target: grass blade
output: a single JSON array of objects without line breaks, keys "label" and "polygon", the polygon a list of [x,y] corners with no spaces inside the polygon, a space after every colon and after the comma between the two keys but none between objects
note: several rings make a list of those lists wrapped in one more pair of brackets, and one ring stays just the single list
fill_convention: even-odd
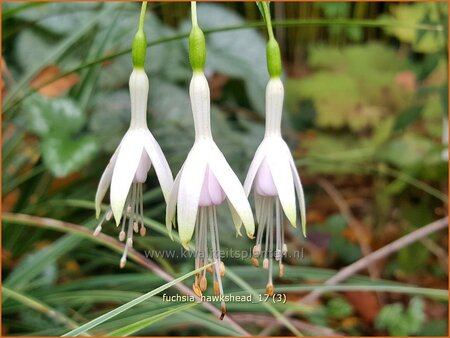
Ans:
[{"label": "grass blade", "polygon": [[159,321],[176,313],[188,309],[198,304],[196,303],[188,303],[190,304],[183,305],[159,314],[150,318],[147,318],[111,332],[106,334],[106,336],[128,336],[150,326],[155,323]]},{"label": "grass blade", "polygon": [[150,298],[159,293],[182,281],[187,278],[196,274],[197,273],[202,271],[212,265],[212,263],[200,268],[192,271],[176,279],[161,286],[156,289],[149,292],[119,307],[105,314],[100,316],[89,322],[84,324],[78,328],[67,333],[62,336],[77,336],[84,333],[89,330],[106,321],[131,308]]}]

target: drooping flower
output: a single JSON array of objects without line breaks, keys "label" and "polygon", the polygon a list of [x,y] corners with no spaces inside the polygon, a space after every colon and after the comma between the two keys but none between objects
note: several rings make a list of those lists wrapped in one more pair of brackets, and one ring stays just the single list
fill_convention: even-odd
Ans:
[{"label": "drooping flower", "polygon": [[[258,148],[252,161],[244,185],[244,189],[248,197],[253,187],[254,192],[256,219],[258,226],[256,240],[256,244],[253,249],[252,264],[259,266],[258,258],[262,258],[263,268],[269,270],[269,278],[266,287],[266,294],[273,295],[273,289],[272,273],[273,267],[273,259],[279,263],[279,275],[282,276],[284,272],[284,266],[281,259],[287,254],[287,247],[284,240],[284,215],[292,226],[297,227],[297,213],[296,192],[303,234],[306,238],[306,226],[304,194],[299,175],[289,148],[281,136],[281,123],[284,93],[283,83],[280,78],[281,72],[281,62],[278,44],[274,38],[270,26],[267,51],[268,66],[271,77],[266,88],[266,111],[265,136]],[[270,25],[270,15],[267,10],[265,18]],[[268,5],[262,2],[263,6]]]},{"label": "drooping flower", "polygon": [[300,212],[303,233],[306,237],[305,228],[305,205],[302,185],[295,164],[288,146],[282,138],[280,129],[284,91],[281,79],[270,79],[266,89],[266,129],[265,136],[257,150],[250,166],[244,185],[244,188],[248,196],[253,186],[255,200],[256,218],[258,226],[255,246],[253,250],[253,263],[258,266],[258,257],[263,257],[263,268],[269,269],[269,280],[267,286],[267,294],[273,293],[272,272],[272,260],[274,259],[279,262],[280,275],[283,275],[284,268],[281,258],[286,255],[287,249],[284,239],[284,227],[283,212],[291,225],[296,227],[297,221],[297,206],[295,193],[297,193],[298,204]]},{"label": "drooping flower", "polygon": [[[193,8],[193,18],[194,24],[190,38],[190,57],[194,72],[190,84],[190,97],[195,129],[195,142],[175,180],[167,207],[166,223],[168,231],[171,237],[172,225],[177,225],[181,244],[189,250],[189,243],[195,231],[195,268],[200,268],[208,264],[212,257],[213,290],[215,295],[223,297],[223,291],[221,278],[226,270],[220,258],[219,231],[215,207],[227,200],[236,226],[236,230],[239,235],[242,222],[248,236],[252,238],[254,231],[254,223],[251,208],[240,182],[214,141],[212,136],[210,122],[210,94],[208,82],[203,72],[203,68],[205,55],[203,34],[194,20],[195,16],[195,2]],[[193,289],[199,297],[207,288],[206,269],[196,275]],[[222,317],[226,312],[224,300],[221,303]],[[208,247],[208,236],[210,241],[212,251],[210,257]]]},{"label": "drooping flower", "polygon": [[[134,68],[130,77],[129,82],[131,105],[131,119],[130,126],[110,160],[100,180],[95,198],[96,218],[100,217],[101,203],[109,187],[110,189],[110,206],[94,231],[94,236],[99,233],[105,220],[109,220],[113,215],[117,226],[121,223],[121,230],[119,236],[120,242],[126,239],[125,248],[120,263],[120,268],[125,266],[128,250],[133,244],[133,231],[145,236],[146,230],[143,218],[143,185],[147,178],[147,174],[153,164],[165,199],[167,202],[173,183],[173,177],[169,166],[159,145],[148,128],[146,119],[149,84],[148,78],[143,68],[146,47],[145,36],[141,27],[137,34],[133,46],[133,60]],[[142,54],[136,58],[136,53]]]}]

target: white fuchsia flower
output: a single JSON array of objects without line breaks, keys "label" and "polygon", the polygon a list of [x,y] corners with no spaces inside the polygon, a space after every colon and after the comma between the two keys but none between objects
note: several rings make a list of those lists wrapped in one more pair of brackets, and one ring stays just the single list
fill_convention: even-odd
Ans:
[{"label": "white fuchsia flower", "polygon": [[253,249],[253,263],[258,267],[258,258],[263,257],[263,268],[269,269],[269,280],[267,286],[267,293],[271,295],[270,289],[273,293],[272,272],[272,258],[279,262],[280,276],[282,276],[284,269],[281,258],[286,255],[287,249],[284,239],[284,227],[283,212],[291,225],[297,227],[297,206],[295,193],[297,193],[298,205],[300,211],[301,223],[303,234],[306,238],[305,201],[301,181],[289,148],[281,136],[281,121],[284,91],[280,78],[270,79],[266,89],[266,129],[265,136],[257,150],[250,166],[243,188],[248,196],[253,186],[255,200],[256,218],[258,225],[255,247]]},{"label": "white fuchsia flower", "polygon": [[113,215],[117,226],[121,223],[119,238],[122,242],[126,239],[124,251],[119,266],[124,267],[128,250],[133,244],[133,232],[139,232],[143,237],[146,232],[143,216],[143,185],[147,178],[147,174],[153,164],[165,199],[167,202],[173,183],[173,177],[169,166],[159,145],[148,128],[146,119],[149,84],[148,78],[143,68],[146,45],[142,26],[136,35],[133,47],[133,60],[134,68],[130,77],[129,82],[131,105],[131,119],[130,126],[110,160],[100,180],[95,198],[96,218],[100,217],[101,203],[109,187],[110,189],[110,207],[94,231],[94,236],[99,233],[105,220],[109,220]]},{"label": "white fuchsia flower", "polygon": [[250,166],[244,185],[244,189],[248,197],[253,187],[255,200],[256,218],[258,225],[256,244],[253,249],[252,264],[259,266],[258,258],[263,258],[263,268],[269,270],[269,278],[266,287],[266,294],[273,295],[272,271],[274,258],[279,264],[279,276],[283,276],[284,268],[281,258],[287,254],[287,247],[284,240],[284,215],[293,227],[297,227],[297,212],[296,193],[299,208],[303,235],[306,237],[305,203],[303,189],[297,169],[289,148],[282,138],[281,131],[281,123],[284,94],[284,87],[280,78],[281,72],[281,58],[278,44],[274,37],[270,21],[270,14],[267,3],[261,2],[264,18],[268,27],[269,39],[267,46],[267,61],[270,79],[266,88],[266,113],[265,136],[257,150]]},{"label": "white fuchsia flower", "polygon": [[[195,243],[196,247],[195,260],[195,269],[208,264],[208,231],[211,243],[213,264],[214,294],[223,294],[221,278],[224,272],[224,266],[220,259],[220,253],[216,207],[227,200],[236,228],[237,234],[240,234],[240,228],[243,222],[248,237],[252,238],[254,233],[254,222],[251,209],[241,183],[231,168],[212,138],[210,123],[210,96],[208,83],[203,73],[198,72],[193,75],[190,86],[190,95],[195,127],[195,142],[174,182],[167,208],[166,224],[171,237],[172,225],[175,225],[175,213],[181,244],[189,250],[189,243],[195,231]],[[206,289],[206,269],[196,277],[193,288],[199,296]],[[222,309],[224,313],[224,303]]]},{"label": "white fuchsia flower", "polygon": [[[248,237],[252,238],[254,233],[254,223],[252,211],[240,181],[213,140],[210,123],[210,92],[208,83],[203,71],[206,53],[204,36],[197,24],[195,8],[195,3],[192,3],[193,25],[189,40],[190,50],[190,60],[194,72],[190,84],[190,95],[195,131],[195,142],[175,180],[167,207],[166,222],[167,228],[171,237],[172,226],[177,225],[181,244],[189,250],[189,243],[195,231],[195,269],[200,268],[209,264],[208,239],[208,232],[212,250],[211,257],[213,262],[212,269],[214,294],[223,296],[223,291],[221,279],[225,272],[225,268],[220,259],[219,232],[216,211],[216,207],[227,200],[236,228],[237,234],[240,234],[240,228],[243,222]],[[206,269],[196,275],[193,290],[199,297],[207,288]],[[221,301],[222,319],[226,311],[224,300]]]}]

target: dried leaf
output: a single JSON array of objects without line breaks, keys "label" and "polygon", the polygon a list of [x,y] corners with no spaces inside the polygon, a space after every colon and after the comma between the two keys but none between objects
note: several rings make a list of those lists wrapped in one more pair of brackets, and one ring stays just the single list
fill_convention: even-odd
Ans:
[{"label": "dried leaf", "polygon": [[41,70],[37,76],[31,81],[31,87],[37,90],[41,95],[49,97],[54,97],[61,96],[74,86],[79,80],[79,76],[76,74],[70,74],[51,82],[44,86],[44,84],[53,79],[61,75],[61,72],[58,66],[54,65],[49,65]]}]

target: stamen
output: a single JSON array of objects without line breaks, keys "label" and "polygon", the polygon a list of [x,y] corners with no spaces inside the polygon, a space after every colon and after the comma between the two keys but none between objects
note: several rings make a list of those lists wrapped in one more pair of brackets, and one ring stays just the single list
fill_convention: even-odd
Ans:
[{"label": "stamen", "polygon": [[284,263],[283,265],[280,261],[279,268],[279,276],[280,278],[283,277],[285,269]]},{"label": "stamen", "polygon": [[146,235],[146,228],[144,222],[143,202],[143,184],[141,183],[138,184],[139,190],[139,200],[140,212],[139,210],[140,219],[141,223],[140,234],[142,237]]},{"label": "stamen", "polygon": [[[220,259],[220,251],[218,235],[217,217],[216,212],[215,206],[211,206],[206,209],[209,211],[209,218],[211,234],[212,249],[213,261],[215,262],[214,267],[214,271],[217,282],[217,284],[214,284],[214,290],[215,294],[218,293],[218,295],[223,296],[223,289],[221,280],[222,272],[222,263]],[[222,299],[221,305],[221,309],[222,313],[221,318],[222,320],[226,312],[226,305]],[[223,265],[223,273],[226,271]]]},{"label": "stamen", "polygon": [[280,210],[280,203],[278,198],[276,198],[276,204],[275,202],[276,208],[276,233],[275,237],[276,243],[275,260],[280,261],[281,263],[282,254],[281,243],[282,237],[281,233],[282,221],[281,217],[282,217]]},{"label": "stamen", "polygon": [[269,262],[269,284],[272,284],[273,263],[274,253],[273,248],[274,240],[273,235],[274,237],[273,220],[273,201],[272,199],[270,204],[269,211],[269,215],[270,219],[268,223],[269,242],[269,255],[270,253]]}]

